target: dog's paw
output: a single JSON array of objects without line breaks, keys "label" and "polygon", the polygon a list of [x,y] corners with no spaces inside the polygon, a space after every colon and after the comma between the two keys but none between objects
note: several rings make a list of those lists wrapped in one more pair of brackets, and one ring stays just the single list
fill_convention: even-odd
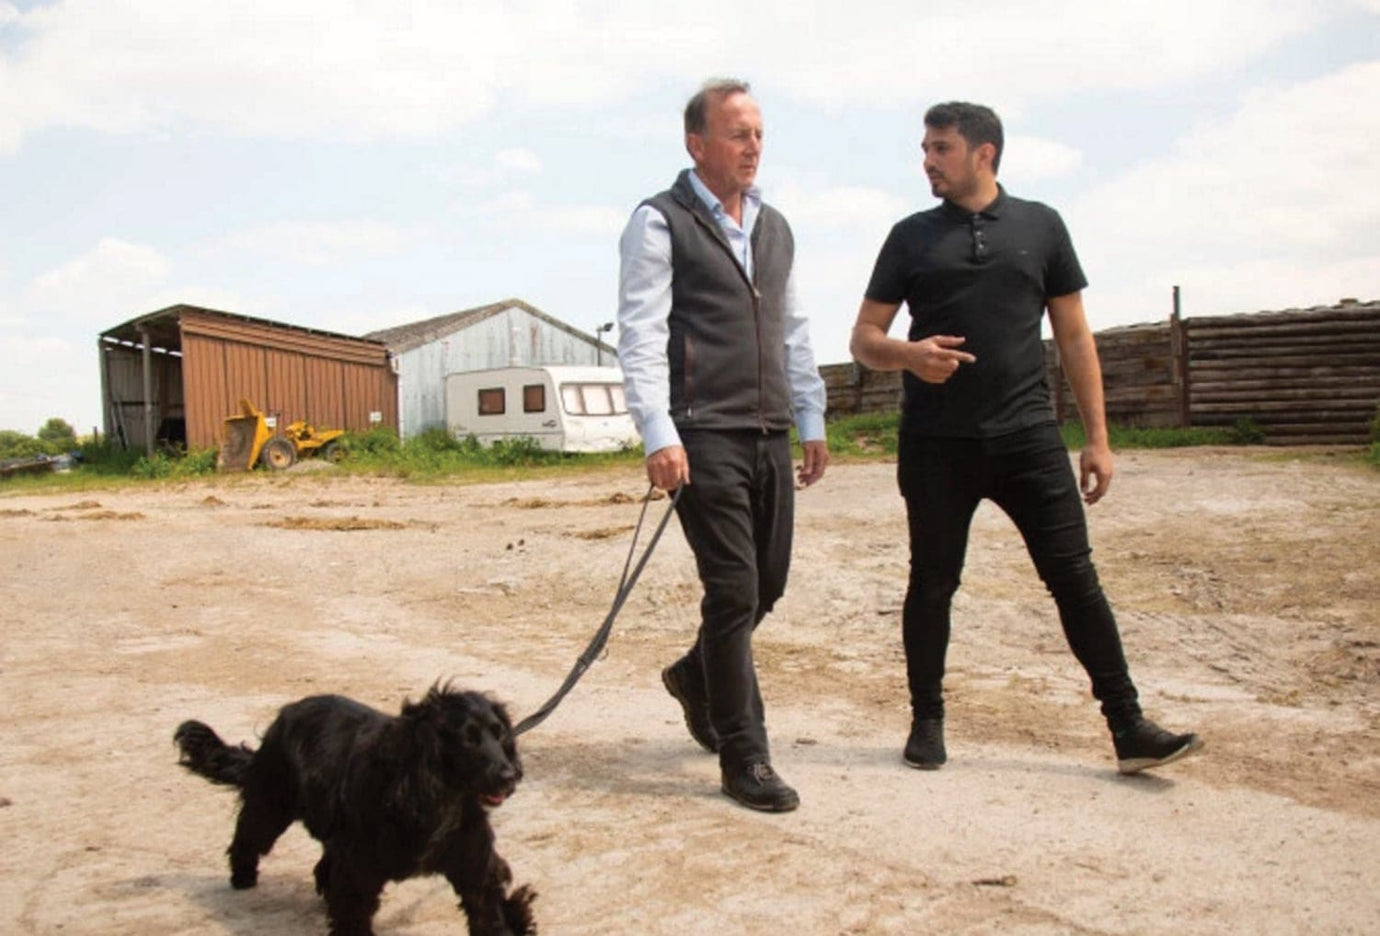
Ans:
[{"label": "dog's paw", "polygon": [[257,883],[258,873],[257,869],[237,869],[232,871],[230,881],[232,888],[239,890],[249,889],[255,887]]},{"label": "dog's paw", "polygon": [[512,892],[503,902],[503,913],[505,925],[514,936],[535,936],[538,932],[531,906],[538,894],[528,885],[523,885]]}]

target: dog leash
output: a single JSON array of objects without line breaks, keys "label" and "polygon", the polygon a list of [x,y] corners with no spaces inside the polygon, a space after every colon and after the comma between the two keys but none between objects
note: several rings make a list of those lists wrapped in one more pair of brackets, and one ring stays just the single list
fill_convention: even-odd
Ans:
[{"label": "dog leash", "polygon": [[633,566],[633,557],[649,504],[656,489],[652,484],[643,499],[640,513],[618,588],[611,607],[602,624],[556,693],[534,713],[521,720],[513,729],[514,735],[520,735],[538,725],[548,717],[596,660],[606,644],[614,622],[642,572],[674,511],[681,492],[679,485],[670,498],[670,503],[637,563]]}]

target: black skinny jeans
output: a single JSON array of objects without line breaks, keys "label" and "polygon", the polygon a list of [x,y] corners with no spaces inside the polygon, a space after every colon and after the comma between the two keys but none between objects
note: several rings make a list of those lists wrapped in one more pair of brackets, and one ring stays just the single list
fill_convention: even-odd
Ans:
[{"label": "black skinny jeans", "polygon": [[704,593],[697,641],[676,665],[708,694],[711,722],[720,740],[720,762],[725,768],[736,768],[749,761],[769,759],[763,707],[752,653],[751,636],[756,627],[784,592],[792,548],[794,487],[789,436],[787,432],[681,430],[689,462],[691,483],[683,489],[676,509],[686,538],[695,556]]},{"label": "black skinny jeans", "polygon": [[901,434],[898,456],[898,482],[907,507],[911,558],[910,578],[903,613],[903,636],[913,713],[916,718],[943,718],[942,682],[949,639],[951,600],[960,583],[971,520],[981,499],[990,499],[1012,519],[1022,535],[1037,572],[1055,600],[1066,639],[1091,680],[1092,690],[1113,730],[1141,716],[1135,688],[1131,680],[1114,617],[1094,569],[1078,483],[1056,425],[1048,424],[990,439],[930,438]]}]

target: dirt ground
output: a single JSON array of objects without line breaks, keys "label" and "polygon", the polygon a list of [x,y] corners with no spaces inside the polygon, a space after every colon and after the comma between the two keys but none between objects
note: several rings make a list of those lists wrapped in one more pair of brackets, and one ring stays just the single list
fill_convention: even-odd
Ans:
[{"label": "dirt ground", "polygon": [[[736,807],[718,792],[717,762],[692,744],[657,674],[689,641],[697,621],[698,588],[689,554],[674,521],[617,624],[607,653],[550,720],[521,739],[528,779],[494,818],[500,851],[540,894],[536,909],[543,934],[753,934],[1380,933],[1380,475],[1342,459],[1260,450],[1123,453],[1111,495],[1089,513],[1097,558],[1148,713],[1168,726],[1200,730],[1206,752],[1151,776],[1118,777],[1105,729],[1012,525],[985,504],[976,521],[950,656],[949,766],[937,772],[910,771],[899,759],[908,724],[898,623],[908,559],[892,464],[839,465],[800,498],[792,585],[756,640],[776,764],[804,799],[796,813],[764,816]],[[33,934],[302,934],[326,930],[310,874],[318,848],[298,827],[281,839],[253,892],[231,891],[225,861],[236,799],[177,768],[170,734],[184,717],[203,718],[232,740],[253,740],[283,703],[311,693],[342,692],[391,711],[441,677],[495,694],[522,717],[552,693],[608,610],[645,485],[632,468],[553,480],[440,486],[340,477],[332,469],[76,494],[0,493],[0,738],[0,932]],[[377,923],[381,935],[463,933],[452,893],[439,877],[389,887]]]}]

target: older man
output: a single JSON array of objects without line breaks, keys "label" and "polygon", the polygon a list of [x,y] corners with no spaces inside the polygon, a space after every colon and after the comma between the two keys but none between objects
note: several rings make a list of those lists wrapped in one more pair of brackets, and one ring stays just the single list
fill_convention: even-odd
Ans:
[{"label": "older man", "polygon": [[720,759],[723,792],[747,808],[780,812],[797,808],[799,795],[773,770],[751,642],[753,631],[784,591],[791,552],[794,489],[789,431],[794,420],[805,452],[797,479],[805,487],[820,479],[829,461],[824,431],[825,388],[813,361],[806,320],[797,312],[792,281],[794,241],[783,215],[762,202],[754,183],[764,142],[761,113],[745,82],[724,79],[707,83],[685,106],[685,145],[695,167],[682,171],[670,189],[645,200],[633,214],[620,240],[619,359],[625,373],[628,405],[643,440],[649,481],[665,491],[682,488],[677,512],[704,589],[697,640],[687,653],[661,673],[668,692],[679,702],[692,738]]}]

